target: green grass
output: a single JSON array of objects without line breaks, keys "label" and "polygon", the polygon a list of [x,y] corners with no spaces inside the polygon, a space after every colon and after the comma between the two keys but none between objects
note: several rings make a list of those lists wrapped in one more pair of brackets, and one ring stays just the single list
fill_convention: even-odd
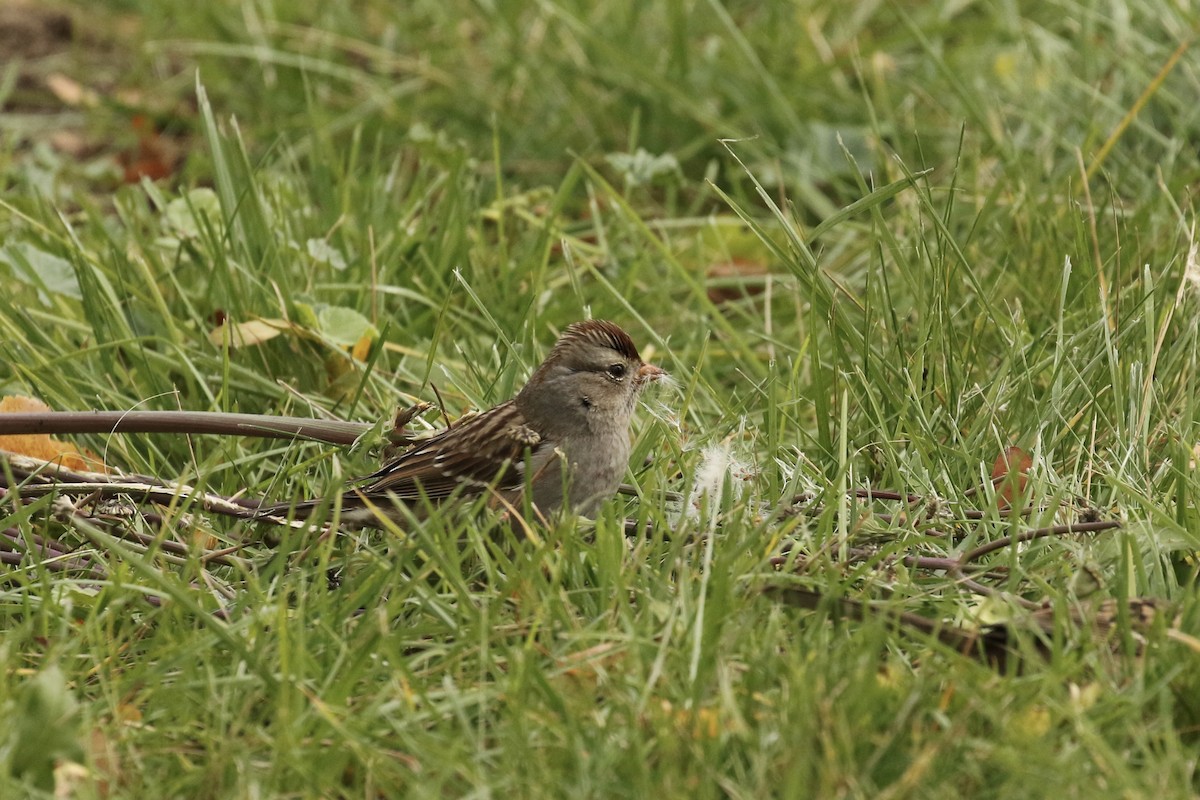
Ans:
[{"label": "green grass", "polygon": [[[990,555],[991,586],[1065,610],[1081,599],[1151,596],[1172,602],[1185,632],[1200,631],[1197,334],[1200,282],[1193,252],[1200,131],[1196,12],[1155,0],[1042,4],[626,2],[287,4],[124,1],[76,8],[78,37],[66,49],[0,68],[0,394],[32,394],[57,409],[180,409],[316,415],[375,422],[438,388],[451,415],[508,399],[566,324],[589,315],[619,321],[678,385],[651,397],[639,417],[631,477],[641,496],[614,500],[593,523],[564,519],[527,541],[453,513],[435,514],[418,529],[259,544],[260,528],[207,517],[186,502],[163,515],[198,514],[184,534],[170,524],[131,522],[151,537],[229,543],[250,537],[249,568],[177,564],[0,498],[0,527],[73,541],[109,567],[104,583],[34,565],[7,569],[0,591],[0,713],[13,723],[0,739],[0,795],[99,797],[627,796],[632,797],[1188,797],[1199,791],[1200,653],[1154,629],[1144,655],[1116,652],[1061,620],[1048,659],[1001,673],[887,621],[841,622],[779,604],[758,589],[785,580],[768,562],[788,545],[812,556],[803,585],[970,627],[1018,610],[958,587],[953,576],[889,562],[888,554],[953,557],[983,542],[1090,513],[1125,523],[1117,532],[1052,537]],[[325,494],[378,463],[373,452],[253,439],[127,435],[77,438],[120,468],[232,494],[288,499]],[[185,155],[167,180],[120,185],[110,159],[136,148],[133,114],[148,114]],[[1028,518],[1007,519],[984,490],[996,457],[1013,443],[1031,454]],[[728,480],[695,517],[681,516],[667,492],[690,493],[709,447],[720,444],[752,478]],[[289,320],[294,327],[261,345],[227,348],[209,341],[218,318]],[[846,490],[871,486],[937,498],[942,517],[847,499]],[[38,85],[60,71],[99,93],[99,105],[64,112]],[[72,157],[46,144],[66,126],[96,146]],[[802,491],[818,497],[806,514],[774,513]],[[838,561],[843,547],[877,548],[866,562]],[[650,524],[647,537],[626,538],[624,517]],[[361,337],[377,337],[365,362],[349,354]],[[721,278],[712,267],[732,262],[759,268]]]}]

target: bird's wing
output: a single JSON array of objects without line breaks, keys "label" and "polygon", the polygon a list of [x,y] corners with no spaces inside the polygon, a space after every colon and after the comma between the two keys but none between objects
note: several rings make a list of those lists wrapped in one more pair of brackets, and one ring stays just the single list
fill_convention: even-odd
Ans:
[{"label": "bird's wing", "polygon": [[433,501],[441,500],[457,490],[468,493],[478,493],[490,485],[503,491],[523,486],[526,455],[552,446],[527,424],[523,415],[512,402],[508,402],[432,437],[418,442],[373,474],[363,479],[363,485],[355,493],[367,496],[393,496],[402,500],[417,500],[423,496]]}]

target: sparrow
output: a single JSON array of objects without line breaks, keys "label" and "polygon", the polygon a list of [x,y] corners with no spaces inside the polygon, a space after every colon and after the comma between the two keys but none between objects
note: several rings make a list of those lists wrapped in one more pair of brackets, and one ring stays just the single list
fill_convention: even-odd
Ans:
[{"label": "sparrow", "polygon": [[[570,324],[515,398],[415,442],[341,497],[342,522],[379,526],[381,513],[399,519],[397,504],[408,505],[419,515],[423,506],[488,493],[497,504],[521,510],[526,490],[538,512],[549,515],[564,507],[587,517],[615,493],[625,473],[632,448],[629,425],[643,388],[667,374],[661,368],[643,362],[631,337],[613,322],[591,320]],[[314,500],[263,507],[257,516],[309,512],[324,501]]]}]

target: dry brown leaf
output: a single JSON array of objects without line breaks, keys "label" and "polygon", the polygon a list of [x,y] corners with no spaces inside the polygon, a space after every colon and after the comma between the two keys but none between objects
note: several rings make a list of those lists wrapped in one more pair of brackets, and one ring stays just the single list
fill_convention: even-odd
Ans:
[{"label": "dry brown leaf", "polygon": [[260,344],[270,340],[280,335],[291,327],[290,323],[281,319],[258,319],[239,323],[230,324],[227,320],[211,331],[208,338],[211,343],[216,346],[223,346],[227,343],[234,348]]},{"label": "dry brown leaf", "polygon": [[128,702],[125,702],[118,705],[114,714],[114,718],[122,723],[131,724],[140,724],[143,718],[143,714],[138,707]]},{"label": "dry brown leaf", "polygon": [[44,81],[47,87],[59,101],[68,106],[91,108],[98,104],[97,94],[73,79],[61,73],[51,73],[45,77]]},{"label": "dry brown leaf", "polygon": [[124,179],[126,183],[137,183],[143,178],[158,180],[170,177],[183,159],[182,147],[178,142],[161,134],[152,119],[139,113],[132,118],[131,124],[138,137],[138,144],[135,152],[121,154],[118,159],[124,168]]},{"label": "dry brown leaf", "polygon": [[100,727],[93,727],[90,732],[86,744],[88,759],[92,768],[89,776],[93,782],[92,786],[98,795],[103,798],[111,796],[114,786],[120,783],[120,762],[116,744]]},{"label": "dry brown leaf", "polygon": [[[89,451],[81,451],[71,443],[58,440],[44,434],[14,434],[12,435],[0,435],[0,449],[50,462],[57,462],[67,469],[78,470],[103,471],[103,464],[97,455]],[[22,396],[6,396],[0,399],[0,413],[43,413],[52,410],[39,400]]]},{"label": "dry brown leaf", "polygon": [[728,261],[711,264],[706,273],[708,299],[715,304],[719,304],[762,294],[764,290],[764,283],[762,279],[768,272],[766,265],[756,261],[742,258],[733,258]]},{"label": "dry brown leaf", "polygon": [[996,460],[992,472],[992,483],[996,490],[997,505],[1001,509],[1011,508],[1014,499],[1024,495],[1027,485],[1027,474],[1032,466],[1032,458],[1018,446],[1007,447]]}]

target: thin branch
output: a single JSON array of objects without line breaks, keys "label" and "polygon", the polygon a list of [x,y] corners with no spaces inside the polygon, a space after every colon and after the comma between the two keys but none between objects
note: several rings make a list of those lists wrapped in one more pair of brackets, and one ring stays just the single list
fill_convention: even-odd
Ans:
[{"label": "thin branch", "polygon": [[19,434],[149,433],[210,434],[292,439],[299,438],[339,445],[353,445],[361,435],[373,428],[370,424],[319,419],[252,414],[213,412],[165,411],[67,411],[63,412],[11,413],[0,414],[0,435]]},{"label": "thin branch", "polygon": [[988,554],[1011,546],[1014,542],[1021,543],[1043,538],[1074,533],[1091,533],[1120,528],[1122,524],[1116,520],[1065,524],[1026,531],[1013,536],[1006,536],[979,546],[965,553],[958,559],[961,564],[966,565]]},{"label": "thin branch", "polygon": [[1011,645],[1007,636],[998,636],[988,629],[971,630],[948,624],[910,612],[898,611],[886,605],[866,602],[844,597],[830,597],[820,592],[794,585],[765,587],[762,592],[767,596],[794,606],[811,610],[828,610],[837,617],[863,621],[880,617],[891,621],[901,629],[912,629],[937,640],[961,654],[974,657],[1001,670],[1006,669],[1009,659],[1018,654]]}]

